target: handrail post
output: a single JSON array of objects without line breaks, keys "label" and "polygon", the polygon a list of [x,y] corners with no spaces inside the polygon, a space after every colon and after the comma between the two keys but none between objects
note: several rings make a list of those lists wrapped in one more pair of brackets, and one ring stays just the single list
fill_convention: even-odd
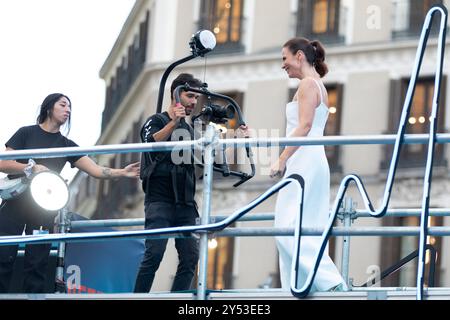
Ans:
[{"label": "handrail post", "polygon": [[[66,244],[63,240],[58,243],[57,256],[57,262],[55,278],[55,293],[66,293],[66,287],[64,279],[64,261]],[[58,232],[64,234],[68,229],[69,224],[67,220],[67,208],[65,207],[60,210],[57,218],[58,222],[57,226]]]},{"label": "handrail post", "polygon": [[[350,247],[350,235],[344,235],[342,242],[342,254],[341,269],[342,275],[346,284],[350,287],[349,276],[349,269]],[[344,227],[351,227],[352,222],[356,213],[356,211],[353,206],[353,201],[351,197],[345,197],[343,203],[342,213],[339,217],[343,223]]]},{"label": "handrail post", "polygon": [[[219,136],[215,128],[212,124],[208,124],[205,133],[205,141],[206,145],[204,149],[203,195],[201,222],[202,226],[208,224],[210,220],[211,199],[211,195],[213,172],[214,152]],[[197,286],[197,300],[206,300],[207,281],[208,263],[208,233],[200,233],[199,256],[199,270]]]}]

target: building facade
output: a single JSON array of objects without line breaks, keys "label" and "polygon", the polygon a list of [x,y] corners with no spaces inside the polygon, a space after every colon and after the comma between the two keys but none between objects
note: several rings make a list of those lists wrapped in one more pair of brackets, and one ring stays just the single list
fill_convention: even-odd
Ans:
[{"label": "building facade", "polygon": [[[291,37],[298,36],[321,40],[326,49],[326,60],[331,72],[323,79],[328,90],[330,113],[325,135],[366,135],[395,133],[414,61],[424,18],[431,5],[439,3],[449,6],[449,0],[278,0],[137,0],[100,72],[106,88],[101,135],[97,145],[140,142],[139,131],[146,118],[155,112],[161,76],[170,63],[190,54],[188,43],[193,33],[201,29],[213,30],[217,39],[217,48],[208,55],[177,67],[169,78],[167,87],[178,72],[189,72],[208,83],[209,90],[231,96],[240,104],[246,121],[258,137],[282,137],[285,133],[285,105],[292,97],[298,85],[297,81],[288,79],[281,67],[281,45]],[[239,238],[217,238],[209,253],[208,287],[213,289],[279,287],[277,251],[273,237],[243,237]],[[143,194],[138,181],[96,181],[79,172],[72,182],[72,210],[93,219],[143,217]],[[342,177],[355,172],[365,180],[367,190],[375,205],[381,201],[392,149],[382,145],[326,147],[332,175],[331,205]],[[385,269],[417,248],[418,237],[389,238],[371,237],[355,237],[351,239],[350,275],[356,286],[365,282],[373,265]],[[278,150],[254,149],[258,175],[238,188],[231,187],[235,180],[216,177],[213,189],[212,215],[230,214],[250,201],[275,183],[268,176],[268,169]],[[389,208],[421,208],[426,145],[407,145],[402,152]],[[407,133],[427,132],[434,84],[435,56],[437,45],[437,32],[432,31],[413,102]],[[448,150],[447,145],[439,145],[436,156],[431,201],[432,208],[450,208]],[[429,241],[438,251],[436,285],[450,286],[450,256],[445,253],[450,243],[448,239],[431,237]],[[168,290],[175,273],[177,256],[170,241],[170,247],[156,277],[153,290]],[[415,286],[416,263],[412,262],[382,282],[386,286]],[[356,226],[418,226],[418,218],[386,218],[357,219]],[[450,89],[447,66],[444,71],[439,118],[439,132],[445,133],[450,124],[447,95]],[[112,167],[139,160],[139,154],[99,155],[98,162]],[[339,267],[341,262],[342,238],[336,237],[330,244],[331,255]],[[274,197],[253,211],[258,212],[273,212],[275,201]],[[273,221],[261,222],[240,222],[234,226],[272,227]],[[450,225],[449,218],[431,217],[431,225]],[[355,189],[349,192],[356,204],[361,201]],[[171,99],[166,89],[163,110]],[[239,170],[248,170],[247,165],[238,165]],[[201,204],[201,183],[197,198]],[[449,60],[448,40],[445,61]]]}]

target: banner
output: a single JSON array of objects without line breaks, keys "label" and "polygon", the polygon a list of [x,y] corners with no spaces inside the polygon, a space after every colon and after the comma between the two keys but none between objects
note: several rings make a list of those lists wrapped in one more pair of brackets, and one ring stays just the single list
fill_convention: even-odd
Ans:
[{"label": "banner", "polygon": [[[145,239],[124,239],[122,240],[110,240],[94,241],[74,243],[67,243],[66,247],[64,280],[65,279],[69,293],[128,293],[133,292],[134,285],[136,277],[145,249]],[[116,231],[112,228],[104,228],[73,228],[70,232],[95,232]],[[77,214],[71,213],[71,220],[89,220]]]}]

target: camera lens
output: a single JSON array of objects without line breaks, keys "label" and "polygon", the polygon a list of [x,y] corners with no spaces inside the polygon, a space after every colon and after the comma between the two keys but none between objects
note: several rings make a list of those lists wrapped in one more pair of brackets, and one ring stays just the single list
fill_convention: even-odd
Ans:
[{"label": "camera lens", "polygon": [[218,123],[225,123],[229,119],[233,119],[235,116],[235,110],[233,106],[231,104],[225,107],[223,106],[212,104],[207,104],[209,105],[204,105],[204,106],[200,115],[202,115],[208,117],[210,121]]},{"label": "camera lens", "polygon": [[211,105],[213,112],[213,116],[217,118],[224,119],[230,119],[234,118],[234,108],[230,105],[229,105],[226,107],[221,106],[217,105]]},{"label": "camera lens", "polygon": [[228,105],[226,108],[226,114],[228,119],[233,119],[235,116],[235,110],[233,106],[232,105]]}]

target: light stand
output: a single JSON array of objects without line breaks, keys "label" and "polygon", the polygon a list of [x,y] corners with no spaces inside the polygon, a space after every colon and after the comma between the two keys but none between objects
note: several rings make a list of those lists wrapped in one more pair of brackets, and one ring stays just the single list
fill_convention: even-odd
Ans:
[{"label": "light stand", "polygon": [[162,106],[165,87],[166,82],[169,75],[172,70],[177,66],[181,64],[189,61],[199,56],[203,57],[206,54],[214,49],[216,45],[216,39],[214,35],[211,31],[207,30],[200,30],[193,35],[189,43],[191,50],[191,55],[174,62],[167,68],[162,77],[160,82],[156,113],[160,113],[162,110]]},{"label": "light stand", "polygon": [[[65,233],[67,229],[67,221],[66,217],[67,211],[66,205],[67,206],[69,199],[69,189],[67,184],[63,178],[58,173],[51,171],[43,171],[36,174],[32,179],[30,183],[30,189],[32,197],[37,204],[46,211],[53,212],[58,211],[58,233]],[[66,293],[66,288],[64,280],[64,268],[65,242],[60,241],[58,245],[57,263],[55,279],[55,293]]]}]

